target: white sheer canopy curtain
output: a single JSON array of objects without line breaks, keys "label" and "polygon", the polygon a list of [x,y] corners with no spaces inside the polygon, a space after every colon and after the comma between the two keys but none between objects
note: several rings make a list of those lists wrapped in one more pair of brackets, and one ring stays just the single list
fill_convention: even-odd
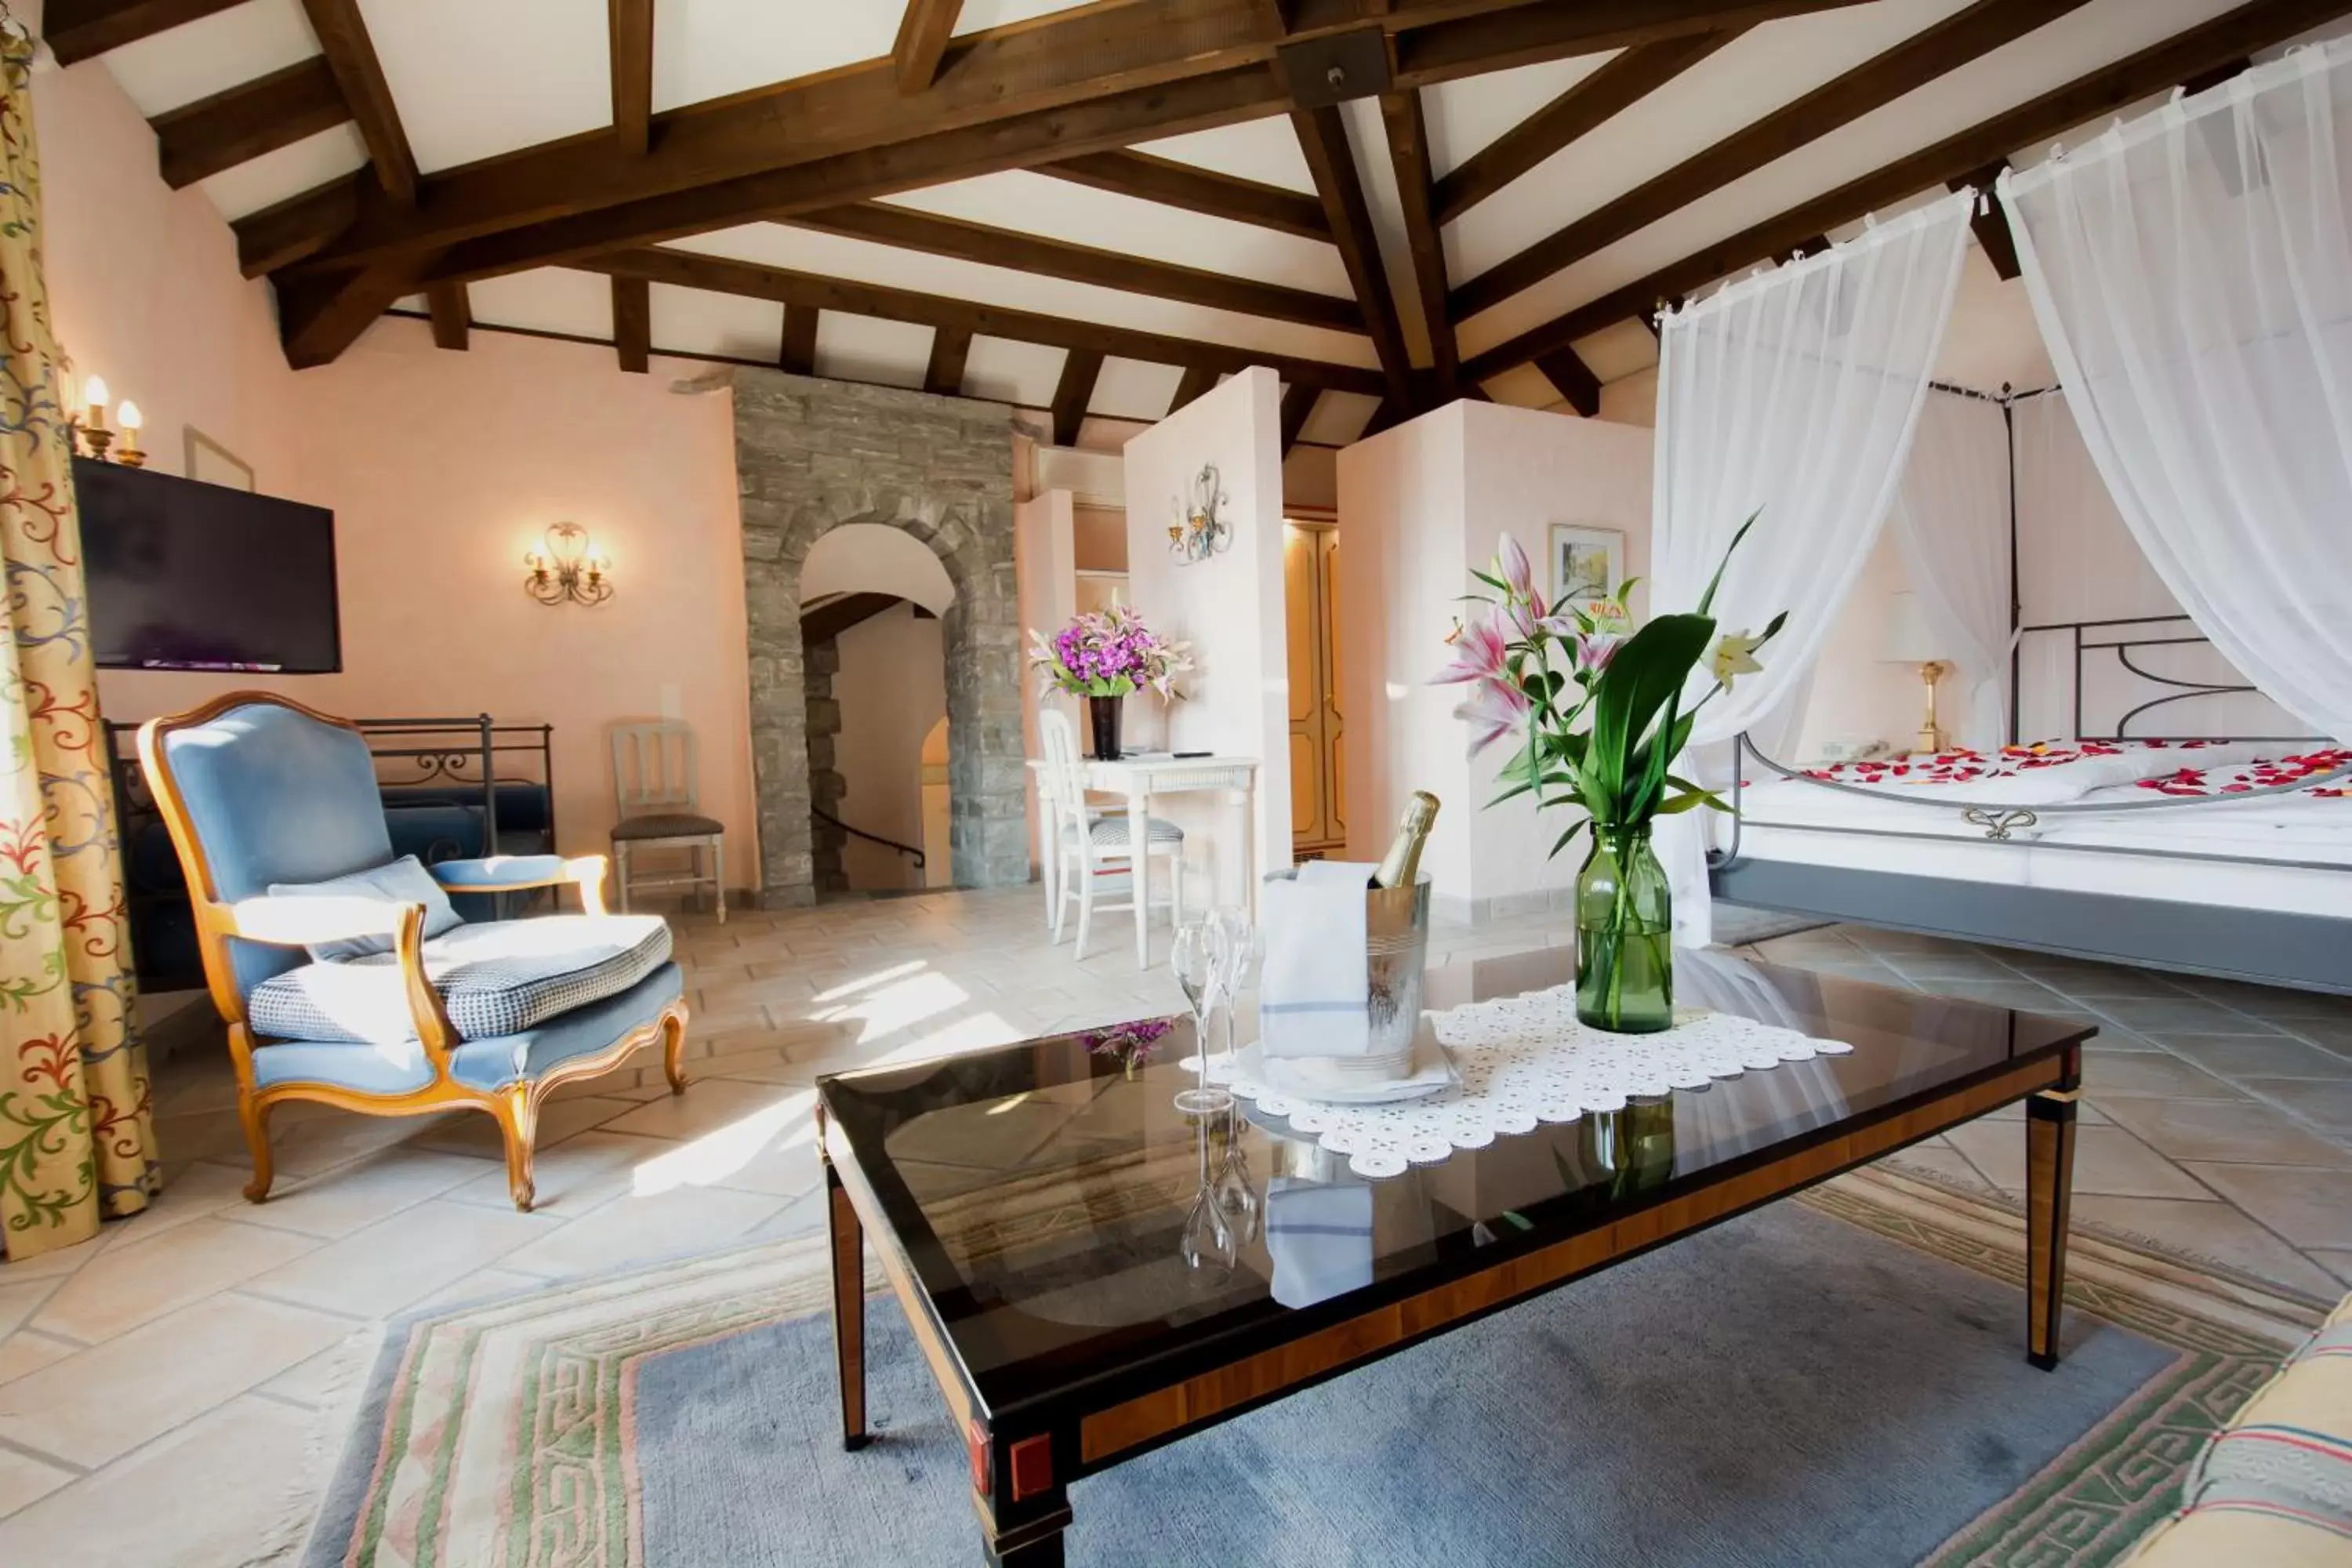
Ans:
[{"label": "white sheer canopy curtain", "polygon": [[2174,102],[2034,169],[2004,176],[2000,185],[2034,309],[2091,456],[2132,533],[2170,592],[2210,639],[2259,689],[2321,733],[2352,742],[2352,42],[2340,39],[2300,49],[2201,94]]},{"label": "white sheer canopy curtain", "polygon": [[[1761,515],[1724,579],[1713,608],[1721,627],[1754,633],[1785,609],[1788,627],[1762,654],[1763,674],[1746,677],[1699,712],[1691,737],[1695,751],[1752,731],[1769,753],[1792,737],[1813,663],[1890,508],[1948,317],[1963,256],[1973,193],[1960,192],[1872,227],[1847,244],[1737,282],[1663,321],[1654,492],[1652,606],[1660,613],[1695,609],[1735,532],[1750,514]],[[1712,940],[1701,813],[1659,819],[1658,847],[1673,885],[1677,942],[1696,947]],[[1687,700],[1695,703],[1712,679],[1702,669]],[[1720,778],[1705,758],[1684,765]]]},{"label": "white sheer canopy curtain", "polygon": [[1962,745],[1980,750],[1999,747],[2007,738],[2007,680],[2011,641],[2011,476],[2008,424],[2000,405],[1982,398],[1932,390],[1923,407],[1890,519],[1922,611],[1957,666],[1968,702],[1955,736]]}]

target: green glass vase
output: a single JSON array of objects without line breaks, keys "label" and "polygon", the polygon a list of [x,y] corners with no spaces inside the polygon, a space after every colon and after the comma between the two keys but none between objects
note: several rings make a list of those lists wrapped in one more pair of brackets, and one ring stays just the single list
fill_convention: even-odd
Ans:
[{"label": "green glass vase", "polygon": [[1650,826],[1612,827],[1595,824],[1591,849],[1580,872],[1577,886],[1578,963],[1577,1012],[1580,1023],[1620,1034],[1662,1032],[1673,1024],[1672,909],[1667,878],[1652,847]]}]

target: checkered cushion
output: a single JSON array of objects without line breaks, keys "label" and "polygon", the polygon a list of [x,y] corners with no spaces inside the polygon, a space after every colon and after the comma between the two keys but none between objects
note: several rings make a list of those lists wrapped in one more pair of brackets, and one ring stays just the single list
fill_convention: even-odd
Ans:
[{"label": "checkered cushion", "polygon": [[[1130,842],[1129,820],[1123,815],[1108,815],[1091,821],[1088,826],[1089,837],[1095,848],[1125,849]],[[1172,823],[1155,817],[1147,818],[1147,838],[1150,845],[1182,844],[1183,832]]]},{"label": "checkered cushion", "polygon": [[[425,963],[462,1041],[519,1035],[570,1010],[623,993],[668,960],[672,943],[667,921],[656,915],[555,915],[512,921],[465,923],[424,944]],[[313,963],[276,976],[257,986],[247,996],[248,1016],[257,1035],[282,1039],[397,1044],[415,1037],[395,960],[386,952],[350,961]]]}]

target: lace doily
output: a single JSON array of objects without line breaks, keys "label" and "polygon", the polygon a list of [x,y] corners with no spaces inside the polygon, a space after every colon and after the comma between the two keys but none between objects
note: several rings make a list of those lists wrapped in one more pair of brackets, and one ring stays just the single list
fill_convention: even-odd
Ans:
[{"label": "lace doily", "polygon": [[1458,1149],[1484,1148],[1499,1135],[1529,1132],[1540,1123],[1570,1123],[1588,1112],[1622,1110],[1633,1097],[1657,1097],[1754,1070],[1851,1051],[1852,1047],[1727,1013],[1677,1008],[1675,1026],[1664,1033],[1622,1036],[1591,1028],[1576,1020],[1574,987],[1474,1003],[1430,1015],[1439,1039],[1448,1049],[1459,1083],[1423,1100],[1383,1105],[1335,1105],[1306,1100],[1232,1068],[1218,1074],[1234,1092],[1334,1153],[1346,1154],[1355,1173],[1370,1178],[1394,1176],[1414,1163],[1440,1163]]}]

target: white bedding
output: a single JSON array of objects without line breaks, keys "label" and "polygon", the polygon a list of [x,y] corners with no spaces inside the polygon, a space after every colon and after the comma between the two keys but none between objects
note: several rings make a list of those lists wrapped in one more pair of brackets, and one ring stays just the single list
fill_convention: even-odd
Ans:
[{"label": "white bedding", "polygon": [[[2312,788],[2252,797],[2167,798],[2136,782],[2169,773],[2182,759],[2158,752],[2151,768],[2137,755],[2088,758],[2014,776],[1950,784],[1883,784],[1862,795],[1786,778],[1751,784],[1742,794],[1741,858],[1786,861],[2189,901],[2214,906],[2347,915],[2352,907],[2352,798],[2317,795]],[[2121,810],[2049,814],[2032,825],[2013,824],[2007,841],[1992,841],[1985,826],[1966,821],[1960,801],[2028,811],[2059,802]],[[2245,762],[2253,748],[2213,748],[2197,754],[2200,766]],[[1731,821],[1717,817],[1712,826],[1717,847],[1728,847]],[[2031,784],[2004,795],[1995,785]]]}]

